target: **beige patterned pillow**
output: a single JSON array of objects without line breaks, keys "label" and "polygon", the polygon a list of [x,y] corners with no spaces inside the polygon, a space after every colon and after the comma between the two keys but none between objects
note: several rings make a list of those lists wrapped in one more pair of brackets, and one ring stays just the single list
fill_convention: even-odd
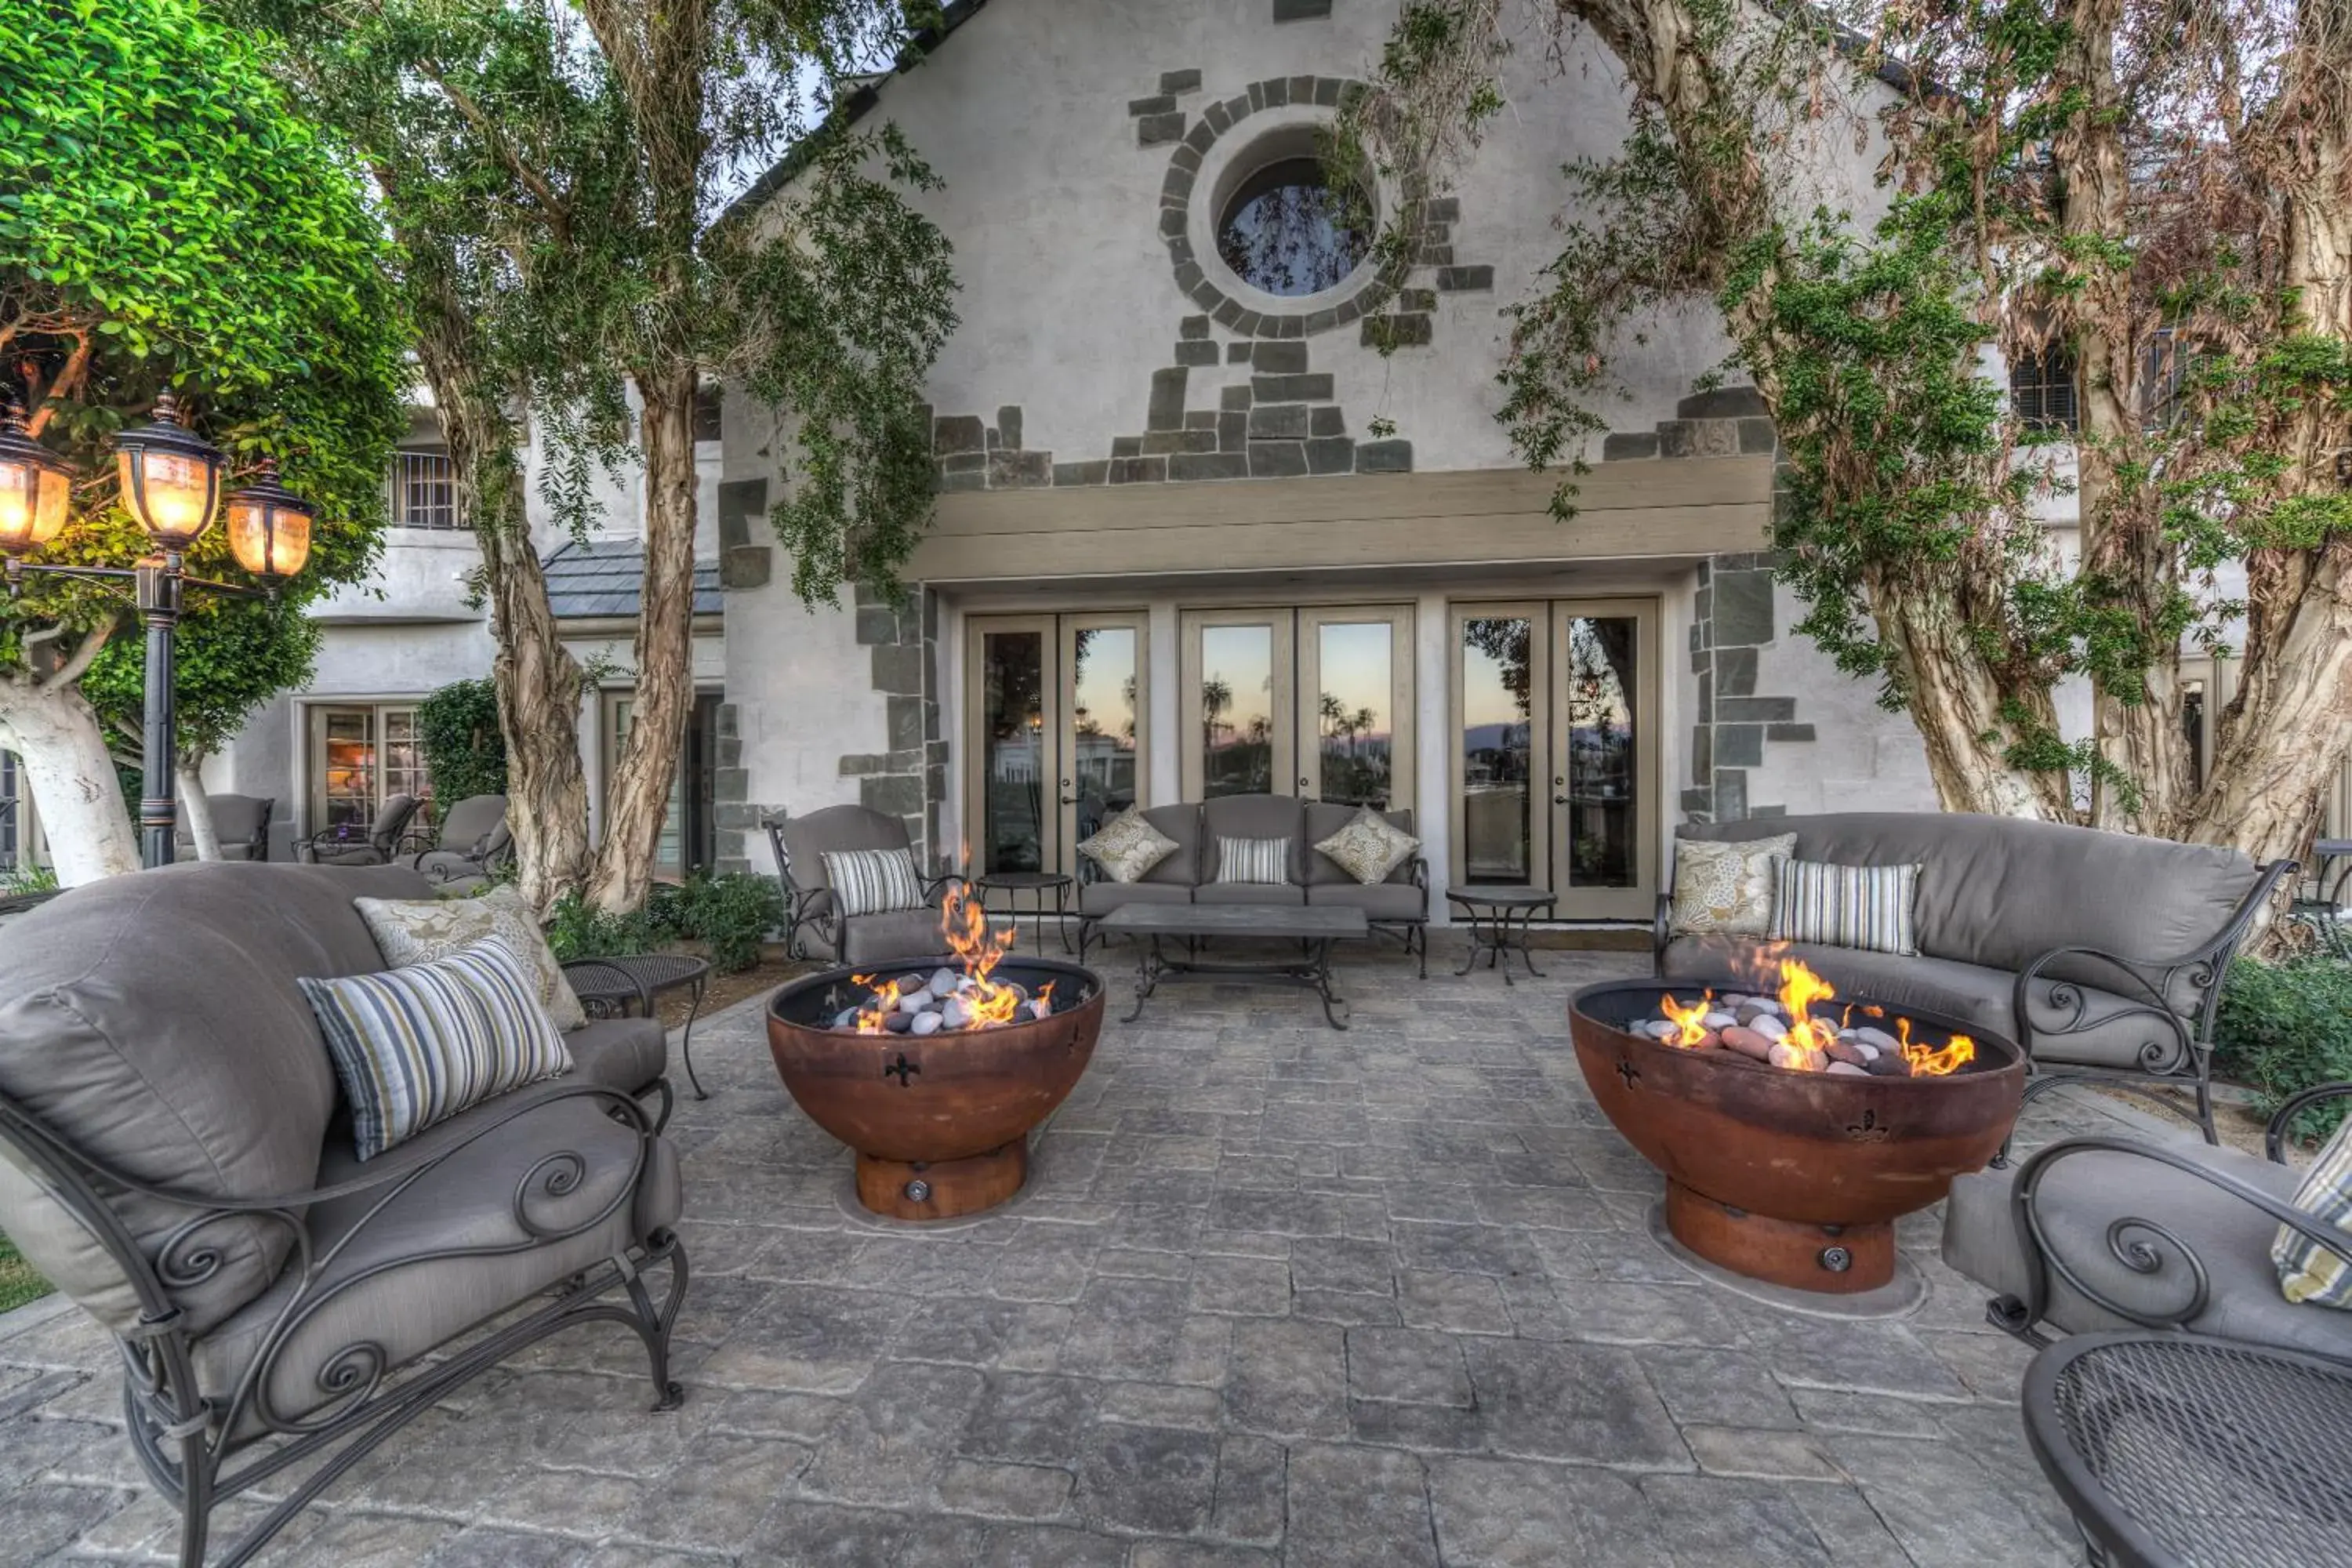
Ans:
[{"label": "beige patterned pillow", "polygon": [[1774,858],[1794,856],[1795,833],[1741,842],[1676,840],[1669,936],[1706,935],[1766,936],[1770,924],[1775,888]]},{"label": "beige patterned pillow", "polygon": [[1157,830],[1142,816],[1140,810],[1132,808],[1109,820],[1092,836],[1076,846],[1080,853],[1095,860],[1116,883],[1135,883],[1180,847],[1177,842]]},{"label": "beige patterned pillow", "polygon": [[1362,809],[1340,830],[1314,846],[1364,886],[1381,884],[1417,851],[1422,841],[1398,828],[1383,816],[1368,807]]},{"label": "beige patterned pillow", "polygon": [[559,1030],[569,1031],[585,1026],[587,1017],[530,909],[513,886],[499,886],[475,899],[397,900],[360,898],[353,900],[390,968],[399,969],[445,958],[491,937],[502,941],[537,981],[541,1003]]}]

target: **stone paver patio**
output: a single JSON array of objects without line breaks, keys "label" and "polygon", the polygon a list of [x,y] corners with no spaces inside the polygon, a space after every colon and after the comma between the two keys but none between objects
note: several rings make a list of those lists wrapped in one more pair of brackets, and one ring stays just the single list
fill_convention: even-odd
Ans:
[{"label": "stone paver patio", "polygon": [[[2082,1560],[2070,1525],[2024,1447],[2014,1401],[2026,1352],[1983,1323],[1981,1293],[1935,1258],[1936,1215],[1915,1216],[1902,1236],[1931,1293],[1909,1320],[1845,1324],[1769,1310],[1692,1277],[1645,1234],[1659,1180],[1598,1117],[1566,1046],[1565,997],[1576,984],[1646,968],[1636,954],[1546,954],[1549,979],[1507,989],[1490,973],[1421,981],[1387,952],[1343,966],[1356,1027],[1333,1033],[1306,994],[1203,983],[1163,990],[1140,1025],[1120,1026],[1131,974],[1113,953],[1111,1017],[1091,1071],[1042,1139],[1033,1190],[1010,1211],[945,1234],[897,1232],[845,1212],[848,1156],[790,1105],[769,1064],[756,1002],[704,1022],[695,1053],[712,1100],[682,1101],[671,1131],[685,1153],[693,1286],[677,1333],[685,1408],[653,1415],[635,1341],[619,1330],[576,1332],[492,1373],[383,1445],[283,1533],[264,1561],[331,1564],[793,1564],[1320,1568],[1324,1565],[2060,1565]],[[160,1558],[176,1538],[123,1441],[110,1343],[77,1312],[48,1302],[0,1320],[0,1563]],[[2099,1101],[2062,1091],[2035,1109],[2031,1133],[2118,1127]],[[232,1531],[255,1507],[238,1499],[216,1516]]]}]

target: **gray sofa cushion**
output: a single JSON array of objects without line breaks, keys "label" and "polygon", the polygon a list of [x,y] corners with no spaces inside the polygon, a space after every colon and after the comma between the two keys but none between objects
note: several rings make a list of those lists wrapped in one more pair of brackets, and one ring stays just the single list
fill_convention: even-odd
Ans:
[{"label": "gray sofa cushion", "polygon": [[[638,1135],[606,1115],[607,1102],[592,1098],[560,1098],[564,1086],[551,1082],[485,1101],[362,1166],[341,1141],[329,1143],[317,1175],[321,1186],[412,1165],[483,1134],[396,1195],[323,1267],[321,1284],[353,1283],[290,1332],[268,1373],[266,1394],[277,1416],[288,1420],[320,1408],[335,1397],[321,1379],[340,1357],[389,1373],[521,1300],[638,1243],[651,1229],[674,1224],[680,1209],[680,1178],[674,1146],[656,1138],[632,1186]],[[299,1283],[291,1267],[267,1291],[204,1337],[194,1350],[201,1387],[227,1391],[250,1368]],[[391,1190],[381,1185],[312,1207],[308,1221],[313,1258],[324,1258]],[[614,1212],[569,1239],[538,1245],[515,1219],[519,1192],[528,1191],[522,1211],[538,1228],[562,1231],[589,1221],[609,1205]],[[570,1191],[551,1191],[543,1161],[576,1152],[585,1169]],[[423,1254],[479,1248],[475,1256],[424,1260]],[[255,1435],[261,1425],[249,1410],[236,1435]]]},{"label": "gray sofa cushion", "polygon": [[[1841,997],[1873,1001],[1895,1008],[1927,1008],[1958,1016],[2014,1043],[2021,1038],[2014,1014],[2014,973],[1942,959],[1805,943],[1771,944],[1770,952],[1801,960],[1835,987]],[[2054,994],[2067,989],[2081,999],[2086,1027],[2066,1034],[2035,1033],[2032,1058],[2048,1064],[2171,1070],[2183,1053],[2179,1037],[2170,1026],[2119,996],[2085,985],[2064,987],[2039,979],[2034,983],[2032,1021],[2038,1032],[2061,1029],[2074,1014],[2073,1005],[2060,1006]],[[1684,937],[1671,942],[1661,956],[1662,973],[1672,980],[1730,984],[1742,989],[1778,990],[1777,973],[1759,980],[1765,944],[1745,938]]]},{"label": "gray sofa cushion", "polygon": [[664,1074],[667,1068],[667,1035],[658,1018],[632,1017],[594,1020],[562,1036],[577,1072],[584,1081],[634,1094]]},{"label": "gray sofa cushion", "polygon": [[[320,1143],[339,1097],[332,1065],[296,979],[373,973],[383,963],[351,901],[356,894],[410,899],[426,891],[414,874],[389,868],[357,869],[232,862],[180,865],[76,889],[0,929],[0,1089],[80,1151],[136,1178],[203,1195],[251,1198],[299,1192],[314,1185]],[[0,1224],[45,1275],[110,1327],[129,1328],[140,1310],[128,1283],[79,1223],[13,1165],[0,1172]],[[197,1238],[218,1262],[173,1295],[194,1332],[219,1322],[268,1286],[291,1246],[284,1226],[257,1218],[215,1224]],[[113,1209],[151,1257],[189,1215],[182,1206],[126,1194]]]},{"label": "gray sofa cushion", "polygon": [[[2056,1249],[2104,1295],[2155,1314],[2176,1310],[2188,1300],[2189,1271],[2173,1260],[2153,1276],[2136,1273],[2117,1260],[2108,1247],[2107,1227],[2119,1218],[2138,1217],[2160,1223],[2193,1249],[2210,1276],[2210,1300],[2186,1326],[2196,1331],[2344,1358],[2352,1356],[2352,1313],[2285,1300],[2268,1250],[2277,1226],[2258,1210],[2184,1172],[2128,1154],[2091,1152],[2067,1156],[2047,1173],[2037,1192],[2037,1208]],[[1961,1175],[1951,1187],[1941,1249],[1948,1264],[1996,1294],[2023,1295],[2027,1286],[2024,1256],[2010,1207],[2013,1169]],[[2169,1138],[2165,1145],[2207,1168],[2227,1173],[2284,1202],[2291,1198],[2300,1173],[2225,1147],[2211,1147],[2189,1138]],[[2046,1318],[2071,1333],[2139,1326],[2095,1305],[2054,1274]]]},{"label": "gray sofa cushion", "polygon": [[1178,844],[1178,849],[1148,871],[1138,885],[1178,886],[1189,888],[1214,874],[1213,864],[1203,870],[1201,808],[1197,804],[1183,803],[1142,808],[1142,816],[1154,828]]},{"label": "gray sofa cushion", "polygon": [[1410,883],[1386,882],[1368,887],[1350,880],[1342,884],[1315,884],[1306,889],[1309,906],[1360,908],[1369,921],[1420,921],[1427,919],[1426,898],[1423,889]]},{"label": "gray sofa cushion", "polygon": [[1301,907],[1307,902],[1305,887],[1292,884],[1235,883],[1210,882],[1193,889],[1192,902],[1205,906],[1231,906],[1237,905]]},{"label": "gray sofa cushion", "polygon": [[[1360,887],[1352,874],[1314,847],[1351,823],[1361,807],[1318,801],[1306,803],[1302,838],[1305,846],[1306,880],[1310,887],[1342,884]],[[1384,811],[1381,815],[1401,831],[1417,837],[1412,809]],[[1410,884],[1412,860],[1410,857],[1384,879],[1390,884]]]},{"label": "gray sofa cushion", "polygon": [[[1799,858],[1845,864],[1924,864],[1916,904],[1921,951],[1927,955],[2016,972],[2059,946],[2088,946],[2136,959],[2163,962],[2184,954],[2215,936],[2260,875],[2252,862],[2238,851],[1993,816],[1921,813],[1834,815],[1685,826],[1679,832],[1691,838],[1742,840],[1795,831]],[[2120,983],[2111,965],[2076,958],[2053,963],[2052,975],[2112,990]],[[2195,986],[2185,976],[2175,981],[2168,997],[2178,1010],[2191,1011],[2200,1002]]]},{"label": "gray sofa cushion", "polygon": [[[940,927],[940,911],[935,905],[919,910],[892,911],[848,918],[841,921],[840,962],[856,966],[911,958],[938,956],[947,950]],[[812,941],[812,948],[823,945]]]},{"label": "gray sofa cushion", "polygon": [[1302,802],[1296,796],[1269,795],[1234,795],[1208,800],[1200,806],[1202,824],[1203,866],[1202,882],[1214,880],[1217,838],[1265,840],[1281,838],[1290,844],[1288,880],[1303,886],[1306,880],[1305,815]]},{"label": "gray sofa cushion", "polygon": [[1191,886],[1153,883],[1148,879],[1138,883],[1092,882],[1080,887],[1078,910],[1083,919],[1097,920],[1128,904],[1186,905],[1193,901]]}]

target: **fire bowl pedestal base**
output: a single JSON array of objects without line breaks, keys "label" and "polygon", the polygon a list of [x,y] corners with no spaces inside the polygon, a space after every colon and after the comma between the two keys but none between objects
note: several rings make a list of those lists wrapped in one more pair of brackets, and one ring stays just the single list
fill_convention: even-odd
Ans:
[{"label": "fire bowl pedestal base", "polygon": [[1668,1226],[1664,1199],[1652,1205],[1647,1215],[1647,1232],[1664,1254],[1700,1281],[1775,1310],[1832,1321],[1895,1321],[1914,1315],[1927,1299],[1929,1283],[1918,1267],[1906,1256],[1897,1252],[1893,1280],[1885,1286],[1864,1292],[1841,1294],[1780,1286],[1737,1273],[1697,1255],[1676,1237]]},{"label": "fire bowl pedestal base", "polygon": [[1029,1157],[1026,1136],[1020,1136],[993,1150],[963,1158],[936,1162],[901,1162],[860,1152],[856,1157],[856,1194],[866,1210],[887,1218],[914,1221],[951,1219],[993,1207],[1018,1194],[1027,1178]]},{"label": "fire bowl pedestal base", "polygon": [[1724,1205],[1668,1180],[1664,1215],[1672,1235],[1696,1256],[1727,1270],[1777,1286],[1827,1294],[1859,1294],[1886,1286],[1895,1275],[1895,1229],[1890,1222],[1831,1226],[1812,1225],[1762,1215]]}]

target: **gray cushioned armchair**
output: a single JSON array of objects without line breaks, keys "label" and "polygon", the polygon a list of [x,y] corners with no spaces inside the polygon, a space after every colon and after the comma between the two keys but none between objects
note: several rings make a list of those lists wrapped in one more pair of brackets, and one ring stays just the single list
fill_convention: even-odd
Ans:
[{"label": "gray cushioned armchair", "polygon": [[[359,1456],[457,1385],[554,1331],[590,1321],[621,1324],[647,1349],[656,1408],[677,1404],[667,1349],[688,1276],[673,1231],[682,1205],[677,1154],[637,1103],[647,1068],[659,1074],[659,1025],[597,1026],[570,1035],[574,1071],[484,1102],[362,1164],[354,1159],[336,1074],[296,978],[352,975],[384,967],[352,897],[426,898],[428,885],[408,870],[205,863],[120,877],[66,894],[0,931],[0,1226],[38,1269],[118,1339],[128,1436],[147,1475],[183,1510],[182,1564],[204,1563],[213,1503],[325,1453],[220,1561],[239,1563]],[[667,1287],[657,1302],[646,1277],[667,1263]]]},{"label": "gray cushioned armchair", "polygon": [[1992,1323],[2032,1343],[2048,1342],[2047,1328],[2075,1333],[2136,1328],[2173,1328],[2352,1361],[2352,1310],[2285,1300],[2269,1250],[2282,1224],[2352,1259],[2352,1237],[2290,1204],[2305,1174],[2284,1162],[2287,1134],[2303,1112],[2328,1100],[2352,1097],[2352,1082],[2306,1089],[2284,1104],[2269,1123],[2265,1158],[2179,1136],[2151,1140],[2082,1136],[2050,1144],[2010,1168],[1961,1175],[1951,1186],[1941,1247],[1947,1263],[1995,1293],[1988,1314]]},{"label": "gray cushioned armchair", "polygon": [[324,829],[297,845],[297,858],[302,862],[352,867],[393,864],[401,853],[403,842],[422,804],[416,797],[403,793],[386,796],[374,818],[362,832],[345,827]]},{"label": "gray cushioned armchair", "polygon": [[502,794],[465,797],[450,805],[441,818],[433,845],[399,861],[426,877],[442,892],[455,894],[473,891],[487,884],[513,857],[513,841],[507,819],[509,798]]},{"label": "gray cushioned armchair", "polygon": [[[257,861],[268,859],[270,826],[277,799],[223,793],[206,795],[204,803],[223,859]],[[188,825],[189,802],[182,798],[176,805],[175,847],[180,859],[194,858],[195,853]]]},{"label": "gray cushioned armchair", "polygon": [[908,829],[900,819],[856,805],[839,805],[807,814],[769,820],[766,826],[787,900],[788,947],[794,955],[862,965],[942,953],[941,913],[949,890],[965,879],[950,873],[923,882],[925,907],[844,917],[825,877],[823,854],[864,849],[912,849]]}]

